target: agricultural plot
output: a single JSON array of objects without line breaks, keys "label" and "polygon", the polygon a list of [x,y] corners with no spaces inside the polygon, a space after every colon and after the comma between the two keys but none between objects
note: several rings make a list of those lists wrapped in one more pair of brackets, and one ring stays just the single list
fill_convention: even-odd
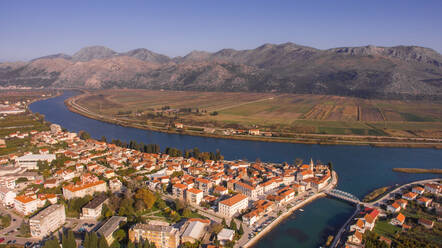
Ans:
[{"label": "agricultural plot", "polygon": [[212,127],[226,128],[230,127],[247,129],[257,127],[263,130],[275,132],[292,132],[326,134],[392,136],[442,138],[442,103],[436,102],[410,101],[373,100],[348,97],[316,95],[255,93],[221,92],[160,91],[144,90],[100,90],[81,97],[77,100],[78,104],[94,112],[115,117],[122,116],[131,119],[145,121],[162,122],[179,121],[189,126]]}]

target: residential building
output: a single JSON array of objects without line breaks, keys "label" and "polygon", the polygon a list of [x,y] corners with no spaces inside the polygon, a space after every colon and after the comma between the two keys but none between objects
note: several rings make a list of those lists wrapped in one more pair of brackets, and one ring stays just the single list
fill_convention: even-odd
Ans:
[{"label": "residential building", "polygon": [[409,192],[407,193],[403,195],[402,194],[402,198],[410,201],[415,200],[418,195],[418,194],[411,192]]},{"label": "residential building", "polygon": [[191,204],[199,205],[201,201],[203,198],[203,191],[198,189],[192,188],[191,188],[186,191],[186,202],[190,203]]},{"label": "residential building", "polygon": [[123,222],[127,221],[127,218],[126,217],[118,216],[112,216],[109,220],[105,221],[107,222],[97,230],[97,233],[101,236],[105,238],[108,245],[110,245],[112,244],[114,240],[113,233],[120,228],[119,227],[119,226],[121,222]]},{"label": "residential building", "polygon": [[37,210],[39,201],[35,195],[30,196],[26,195],[19,195],[21,196],[16,196],[14,200],[14,207],[16,211],[24,215],[28,215],[33,213],[33,212]]},{"label": "residential building", "polygon": [[129,237],[130,241],[135,242],[139,242],[143,240],[147,240],[154,243],[156,247],[161,248],[176,248],[179,246],[180,242],[179,232],[177,228],[171,226],[167,223],[151,221],[149,224],[143,224],[139,223],[134,225],[129,231]]},{"label": "residential building", "polygon": [[45,161],[49,163],[56,159],[56,156],[53,154],[30,154],[20,157],[16,158],[16,162],[18,162],[20,167],[30,170],[38,169],[37,164],[37,162],[41,161]]},{"label": "residential building", "polygon": [[421,218],[419,218],[418,221],[419,224],[424,226],[425,228],[429,229],[433,228],[434,224],[434,221],[432,221],[427,219]]},{"label": "residential building", "polygon": [[0,202],[5,206],[13,206],[14,204],[14,200],[16,196],[16,193],[12,190],[8,188],[1,186],[0,189]]},{"label": "residential building", "polygon": [[108,201],[108,199],[105,194],[102,194],[94,198],[82,208],[82,212],[81,217],[83,219],[97,219],[101,216],[102,210],[103,205]]},{"label": "residential building", "polygon": [[417,199],[417,203],[426,207],[429,207],[432,201],[432,199],[425,197],[421,197]]},{"label": "residential building", "polygon": [[64,224],[66,219],[65,210],[64,206],[60,204],[54,204],[56,205],[51,205],[41,211],[36,215],[30,218],[29,222],[31,235],[33,237],[41,238],[49,235],[55,231],[59,228]]},{"label": "residential building", "polygon": [[233,240],[235,232],[235,231],[230,229],[224,228],[217,234],[217,238],[220,242],[223,245],[228,242]]},{"label": "residential building", "polygon": [[248,197],[242,194],[238,194],[234,196],[225,200],[219,202],[218,209],[218,210],[220,214],[229,218],[240,212],[248,207]]},{"label": "residential building", "polygon": [[425,191],[425,189],[423,187],[417,186],[412,188],[412,192],[420,195],[424,193]]},{"label": "residential building", "polygon": [[393,225],[402,226],[404,224],[405,220],[405,216],[401,213],[399,213],[396,217],[391,220],[390,223]]},{"label": "residential building", "polygon": [[179,183],[177,183],[172,185],[172,192],[174,196],[180,199],[184,199],[185,195],[185,191],[187,190],[187,186],[183,184]]},{"label": "residential building", "polygon": [[250,185],[239,181],[235,183],[235,191],[239,192],[243,194],[252,199],[257,199],[258,196],[263,194],[263,188],[260,186],[255,187]]},{"label": "residential building", "polygon": [[98,181],[89,183],[73,184],[68,185],[63,187],[63,196],[68,200],[77,197],[81,198],[87,195],[92,195],[96,192],[104,192],[107,190],[107,186],[105,181],[100,180]]},{"label": "residential building", "polygon": [[425,191],[426,191],[433,194],[440,194],[442,191],[442,186],[440,184],[432,183],[430,184],[426,184],[425,187]]}]

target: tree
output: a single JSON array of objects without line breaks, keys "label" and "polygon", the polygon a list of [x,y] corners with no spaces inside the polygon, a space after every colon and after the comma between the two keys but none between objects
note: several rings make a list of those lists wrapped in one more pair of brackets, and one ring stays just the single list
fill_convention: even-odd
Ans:
[{"label": "tree", "polygon": [[230,229],[234,230],[235,232],[237,230],[236,221],[235,223],[234,219],[232,219],[230,225]]},{"label": "tree", "polygon": [[63,233],[62,236],[62,247],[65,248],[76,248],[76,243],[73,231],[72,230],[68,230],[68,231]]},{"label": "tree", "polygon": [[240,224],[240,227],[238,231],[239,235],[243,235],[244,233],[244,232],[242,224]]},{"label": "tree", "polygon": [[99,240],[99,244],[98,247],[101,248],[109,248],[109,247],[105,238],[103,237],[105,236],[101,236]]},{"label": "tree", "polygon": [[144,204],[145,204],[147,209],[151,209],[155,203],[156,199],[157,200],[155,195],[149,190],[144,188],[139,188],[141,189],[138,189],[135,195],[135,198],[143,200]]},{"label": "tree", "polygon": [[106,142],[107,144],[107,140],[105,136],[102,136],[100,140],[102,142]]},{"label": "tree", "polygon": [[90,236],[88,232],[86,232],[85,235],[83,243],[83,247],[87,248],[90,247]]},{"label": "tree", "polygon": [[60,248],[59,242],[57,238],[55,237],[52,239],[50,239],[46,241],[43,247],[44,248]]},{"label": "tree", "polygon": [[331,172],[333,170],[333,166],[332,162],[328,162],[328,167]]},{"label": "tree", "polygon": [[225,218],[223,218],[222,221],[221,225],[222,224],[225,228],[227,226]]},{"label": "tree", "polygon": [[87,248],[94,248],[98,247],[98,237],[96,233],[94,232],[92,232],[90,236],[90,238],[89,247],[84,247]]},{"label": "tree", "polygon": [[182,216],[186,218],[190,218],[192,213],[190,209],[189,208],[185,208],[183,211]]},{"label": "tree", "polygon": [[87,132],[83,130],[81,130],[80,132],[79,130],[79,135],[80,139],[85,140],[90,139],[91,137],[91,135]]},{"label": "tree", "polygon": [[113,236],[115,240],[120,241],[126,238],[126,233],[123,229],[119,229],[115,232],[114,232]]}]

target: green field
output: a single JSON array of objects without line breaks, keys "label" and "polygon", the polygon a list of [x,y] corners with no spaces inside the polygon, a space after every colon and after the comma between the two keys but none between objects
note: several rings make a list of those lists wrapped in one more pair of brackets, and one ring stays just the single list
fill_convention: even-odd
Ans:
[{"label": "green field", "polygon": [[178,121],[191,126],[204,126],[226,128],[230,127],[245,129],[257,127],[260,129],[274,132],[346,135],[417,137],[442,138],[442,102],[383,100],[372,100],[349,97],[297,94],[246,93],[224,92],[155,91],[147,90],[100,90],[81,96],[76,102],[94,113],[137,121],[165,122]]}]

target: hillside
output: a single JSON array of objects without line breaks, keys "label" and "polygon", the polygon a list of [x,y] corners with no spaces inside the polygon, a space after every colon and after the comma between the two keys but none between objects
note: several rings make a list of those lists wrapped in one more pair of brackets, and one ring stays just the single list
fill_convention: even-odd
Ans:
[{"label": "hillside", "polygon": [[122,53],[100,46],[86,47],[71,56],[64,54],[50,55],[27,62],[19,63],[0,63],[0,86],[11,86],[97,88],[129,88],[218,91],[274,92],[326,94],[372,98],[423,98],[442,99],[442,56],[437,52],[428,48],[413,46],[379,47],[373,46],[336,48],[324,50],[288,43],[278,45],[266,44],[254,49],[246,50],[223,49],[214,53],[194,51],[183,57],[172,58],[141,48]]}]

